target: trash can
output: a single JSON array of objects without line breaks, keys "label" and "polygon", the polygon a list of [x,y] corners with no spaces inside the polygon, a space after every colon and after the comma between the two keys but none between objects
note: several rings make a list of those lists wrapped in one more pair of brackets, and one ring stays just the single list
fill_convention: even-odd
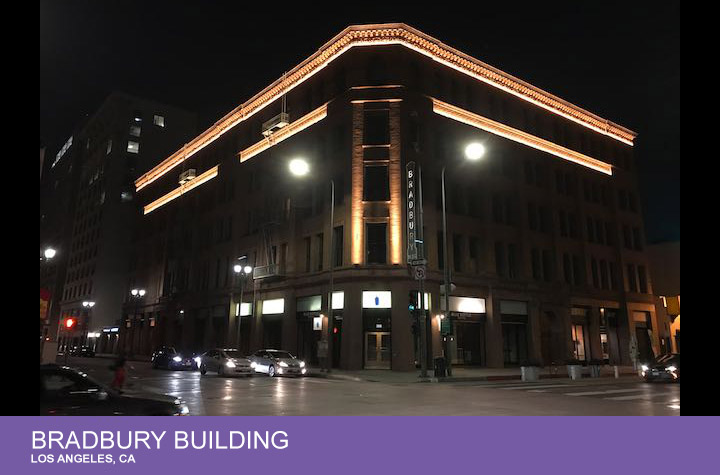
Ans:
[{"label": "trash can", "polygon": [[437,377],[445,377],[446,375],[445,357],[436,357],[433,359],[434,363],[434,376]]}]

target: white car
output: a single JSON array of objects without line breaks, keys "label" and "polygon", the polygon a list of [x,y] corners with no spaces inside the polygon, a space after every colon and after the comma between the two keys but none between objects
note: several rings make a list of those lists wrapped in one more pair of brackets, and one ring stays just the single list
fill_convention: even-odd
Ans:
[{"label": "white car", "polygon": [[257,351],[248,357],[255,364],[254,371],[266,374],[270,377],[277,375],[287,375],[302,376],[306,374],[308,369],[304,361],[299,360],[293,355],[287,351],[267,349]]},{"label": "white car", "polygon": [[218,349],[209,350],[200,356],[196,357],[196,362],[200,370],[201,375],[205,375],[208,371],[215,372],[220,376],[226,376],[239,375],[252,376],[255,371],[255,364],[235,349]]}]

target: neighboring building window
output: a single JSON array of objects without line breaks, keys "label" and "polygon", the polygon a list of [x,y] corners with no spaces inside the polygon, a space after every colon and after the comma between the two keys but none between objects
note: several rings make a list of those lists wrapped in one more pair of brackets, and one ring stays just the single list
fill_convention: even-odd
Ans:
[{"label": "neighboring building window", "polygon": [[369,223],[366,225],[367,257],[367,264],[383,264],[387,263],[386,234],[387,223]]},{"label": "neighboring building window", "polygon": [[132,153],[138,154],[140,145],[138,142],[132,141],[128,141],[127,150],[127,152]]},{"label": "neighboring building window", "polygon": [[153,118],[153,124],[160,127],[165,127],[164,116],[158,115],[154,115]]},{"label": "neighboring building window", "polygon": [[646,271],[645,266],[638,266],[639,291],[642,293],[648,293],[647,280],[647,275]]},{"label": "neighboring building window", "polygon": [[389,183],[388,166],[384,165],[379,166],[373,165],[366,165],[364,168],[364,183],[363,185],[364,201],[389,201]]},{"label": "neighboring building window", "polygon": [[130,128],[130,135],[136,137],[140,137],[141,133],[141,127],[138,125],[131,125]]}]

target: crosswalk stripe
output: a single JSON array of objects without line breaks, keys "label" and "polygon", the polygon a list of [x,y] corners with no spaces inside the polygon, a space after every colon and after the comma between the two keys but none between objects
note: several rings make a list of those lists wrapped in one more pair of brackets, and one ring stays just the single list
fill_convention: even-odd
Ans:
[{"label": "crosswalk stripe", "polygon": [[677,395],[673,392],[665,392],[667,393],[646,394],[627,396],[616,397],[604,398],[605,399],[620,401],[634,400],[636,399],[653,398],[662,396]]},{"label": "crosswalk stripe", "polygon": [[608,394],[621,393],[636,392],[646,390],[643,388],[637,388],[635,389],[626,389],[616,390],[598,391],[580,392],[570,393],[566,393],[563,395],[572,396],[586,396]]}]

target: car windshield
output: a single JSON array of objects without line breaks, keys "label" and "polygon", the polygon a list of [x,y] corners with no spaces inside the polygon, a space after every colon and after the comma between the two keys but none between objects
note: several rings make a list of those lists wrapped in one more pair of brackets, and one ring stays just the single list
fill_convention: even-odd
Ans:
[{"label": "car windshield", "polygon": [[245,356],[238,351],[226,351],[225,353],[231,358],[242,358]]},{"label": "car windshield", "polygon": [[294,359],[294,356],[292,355],[288,352],[280,351],[270,351],[269,354],[275,358],[282,359]]}]

